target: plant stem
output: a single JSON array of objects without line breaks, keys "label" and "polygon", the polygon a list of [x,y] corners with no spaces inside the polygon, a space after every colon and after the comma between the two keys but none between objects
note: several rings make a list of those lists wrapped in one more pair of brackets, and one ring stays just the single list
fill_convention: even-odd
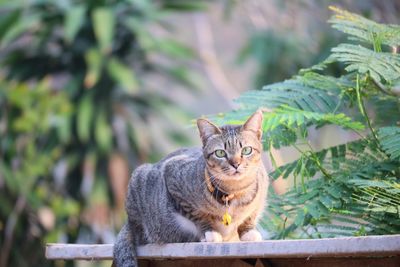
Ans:
[{"label": "plant stem", "polygon": [[[271,160],[272,165],[274,169],[274,171],[277,171],[279,167],[278,167],[275,159],[272,153],[272,146],[270,141],[269,144],[268,153]],[[283,173],[278,174],[280,175]]]},{"label": "plant stem", "polygon": [[309,141],[307,139],[307,144],[310,149],[312,153],[312,156],[318,167],[325,176],[331,179],[332,179],[332,177],[326,169],[322,166],[320,161],[319,160],[316,156],[314,150],[311,145]]},{"label": "plant stem", "polygon": [[364,105],[360,91],[359,76],[357,73],[356,86],[357,100],[359,109],[361,113],[365,119],[370,130],[372,134],[372,135],[376,142],[378,146],[379,147],[380,147],[380,143],[376,133],[372,126],[371,122],[367,113],[366,112],[365,105]]},{"label": "plant stem", "polygon": [[[312,158],[312,159],[316,164],[318,168],[324,176],[325,176],[330,179],[332,179],[332,177],[329,173],[321,164],[318,158],[317,158],[313,149],[309,143],[307,143],[307,144],[310,149],[311,156],[310,154],[308,157]],[[296,146],[296,144],[293,144],[293,147],[300,153],[304,156],[307,156],[306,153]]]}]

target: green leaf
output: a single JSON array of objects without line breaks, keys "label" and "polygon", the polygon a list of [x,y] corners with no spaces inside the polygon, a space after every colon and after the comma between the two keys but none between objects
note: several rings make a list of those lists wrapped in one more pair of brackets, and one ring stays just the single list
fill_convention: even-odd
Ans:
[{"label": "green leaf", "polygon": [[157,43],[157,45],[156,49],[162,53],[171,57],[174,58],[186,59],[191,58],[195,55],[194,54],[193,50],[179,42],[175,40],[171,39],[158,39],[156,45]]},{"label": "green leaf", "polygon": [[61,118],[60,117],[58,126],[56,129],[61,142],[66,143],[67,143],[70,141],[72,132],[71,125],[72,120],[70,116],[66,116],[66,117]]},{"label": "green leaf", "polygon": [[296,215],[294,223],[298,226],[302,226],[304,222],[305,216],[304,210],[303,209],[299,209]]},{"label": "green leaf", "polygon": [[359,45],[347,44],[341,44],[337,47],[333,48],[330,58],[342,62],[348,66],[344,69],[349,72],[355,71],[361,74],[369,74],[374,80],[379,81],[383,80],[386,83],[391,83],[400,78],[400,55],[390,53],[376,52]]},{"label": "green leaf", "polygon": [[81,27],[82,27],[85,17],[85,15],[86,9],[84,5],[74,5],[68,10],[65,16],[64,27],[64,37],[66,41],[70,43],[74,40],[76,35]]},{"label": "green leaf", "polygon": [[320,210],[318,205],[312,202],[305,204],[305,208],[310,215],[314,218],[316,219],[320,218],[321,214],[321,210]]},{"label": "green leaf", "polygon": [[324,114],[315,112],[307,111],[302,110],[288,106],[283,106],[273,111],[275,112],[270,112],[264,115],[265,125],[265,131],[272,130],[281,125],[284,125],[289,128],[297,127],[306,124],[306,122],[309,127],[309,123],[316,124],[324,123],[333,124],[340,126],[346,129],[360,130],[364,129],[364,125],[362,123],[353,121],[351,118],[342,113],[338,114],[334,114],[330,113]]},{"label": "green leaf", "polygon": [[105,54],[111,53],[113,41],[115,26],[115,17],[112,9],[101,7],[103,8],[98,8],[94,10],[92,18],[95,35],[101,51]]},{"label": "green leaf", "polygon": [[30,29],[40,26],[39,25],[38,17],[35,15],[28,15],[30,16],[25,16],[21,18],[17,21],[10,27],[8,29],[2,36],[0,43],[0,46],[4,48],[17,38],[22,34]]},{"label": "green leaf", "polygon": [[195,11],[204,10],[206,7],[205,3],[200,1],[191,1],[173,0],[169,0],[171,1],[166,1],[164,4],[164,8],[173,9],[171,10],[178,11]]},{"label": "green leaf", "polygon": [[95,139],[100,149],[105,152],[110,151],[110,150],[112,146],[112,131],[109,124],[107,120],[106,114],[104,112],[100,112],[96,118],[95,126],[95,130],[94,135],[95,133]]},{"label": "green leaf", "polygon": [[360,40],[366,41],[372,44],[374,44],[378,39],[382,44],[386,44],[392,46],[397,46],[400,42],[400,25],[393,25],[381,24],[365,18],[357,14],[349,12],[333,6],[330,6],[330,9],[336,13],[329,21],[332,25],[332,27],[343,32],[355,37]]},{"label": "green leaf", "polygon": [[92,98],[89,94],[80,101],[77,113],[77,131],[79,139],[83,142],[87,142],[88,141],[90,136],[91,126],[93,114],[93,105]]},{"label": "green leaf", "polygon": [[246,109],[253,109],[255,110],[261,106],[263,107],[274,108],[284,106],[288,106],[300,109],[305,111],[320,112],[325,113],[332,112],[337,109],[338,101],[338,93],[344,86],[344,80],[332,77],[320,78],[318,82],[314,78],[317,74],[313,75],[309,74],[306,76],[301,76],[282,82],[276,83],[263,87],[262,90],[254,90],[246,92],[239,97],[236,101]]},{"label": "green leaf", "polygon": [[0,18],[0,39],[1,41],[3,37],[12,26],[19,20],[21,12],[20,10],[14,10],[8,13],[2,15]]},{"label": "green leaf", "polygon": [[107,69],[110,75],[122,88],[126,93],[131,94],[136,93],[138,89],[138,83],[136,79],[134,71],[130,68],[114,57],[108,62]]},{"label": "green leaf", "polygon": [[278,126],[274,130],[266,131],[272,124],[272,122],[268,121],[264,121],[270,123],[270,125],[265,125],[263,128],[263,132],[264,130],[263,136],[265,139],[263,143],[264,143],[264,150],[269,150],[270,146],[274,147],[274,148],[278,149],[285,146],[288,146],[295,143],[297,140],[297,130],[299,129],[295,129],[289,128],[283,125]]},{"label": "green leaf", "polygon": [[137,41],[141,48],[148,52],[153,50],[156,46],[157,41],[154,36],[151,35],[149,31],[147,31],[145,25],[140,19],[133,17],[126,17],[128,18],[124,18],[123,22],[124,24],[131,32],[137,39]]},{"label": "green leaf", "polygon": [[342,193],[339,188],[338,188],[334,186],[327,186],[324,188],[327,193],[334,198],[335,198],[339,199],[342,195]]},{"label": "green leaf", "polygon": [[387,154],[389,154],[391,159],[396,160],[400,160],[400,127],[383,127],[378,130],[378,135],[380,143]]},{"label": "green leaf", "polygon": [[87,66],[87,72],[85,76],[84,83],[84,84],[86,88],[91,88],[96,85],[100,77],[101,71],[102,71],[103,61],[103,57],[98,49],[89,49],[85,54],[85,59]]}]

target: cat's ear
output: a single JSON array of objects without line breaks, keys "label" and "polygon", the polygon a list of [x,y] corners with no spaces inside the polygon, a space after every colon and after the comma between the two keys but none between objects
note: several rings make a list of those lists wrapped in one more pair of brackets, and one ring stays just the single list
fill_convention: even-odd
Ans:
[{"label": "cat's ear", "polygon": [[259,140],[260,139],[261,139],[262,134],[262,130],[263,114],[261,110],[258,110],[246,121],[242,127],[242,130],[255,132]]},{"label": "cat's ear", "polygon": [[220,134],[221,134],[221,130],[215,125],[209,121],[205,119],[198,119],[197,121],[197,125],[199,130],[200,136],[203,143],[203,145],[205,145],[208,138],[213,135]]}]

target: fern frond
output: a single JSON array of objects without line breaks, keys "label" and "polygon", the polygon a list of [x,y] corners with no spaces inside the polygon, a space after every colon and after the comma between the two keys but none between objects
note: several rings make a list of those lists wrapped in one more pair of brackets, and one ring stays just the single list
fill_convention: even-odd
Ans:
[{"label": "fern frond", "polygon": [[390,53],[376,52],[359,45],[347,44],[340,44],[340,45],[332,49],[331,59],[334,59],[348,66],[344,69],[348,72],[357,72],[360,74],[368,74],[376,81],[383,81],[389,84],[400,78],[400,55]]},{"label": "fern frond", "polygon": [[[317,152],[306,153],[298,160],[280,167],[271,176],[307,176],[301,187],[295,187],[283,196],[280,209],[275,208],[279,202],[268,211],[278,216],[284,216],[286,225],[291,225],[292,234],[302,235],[303,227],[307,228],[307,234],[313,237],[346,236],[383,233],[384,234],[393,233],[400,230],[400,225],[393,225],[389,228],[382,230],[382,217],[392,221],[399,215],[400,191],[400,185],[396,177],[390,176],[398,170],[398,163],[389,161],[376,147],[370,137],[366,140],[359,140]],[[324,176],[319,169],[319,165],[329,172],[329,177]],[[354,221],[353,225],[343,222],[343,220]],[[315,225],[316,230],[312,230],[311,225]],[[387,177],[384,181],[380,177]],[[341,220],[337,220],[337,215]]]},{"label": "fern frond", "polygon": [[331,94],[336,95],[340,95],[341,92],[349,88],[354,88],[355,84],[354,81],[350,80],[345,76],[342,76],[338,78],[326,75],[322,75],[312,71],[302,72],[302,75],[296,76],[296,81],[300,82],[306,86],[319,89],[319,90],[323,90],[327,91]]},{"label": "fern frond", "polygon": [[236,101],[245,107],[255,109],[261,106],[271,108],[279,107],[285,105],[307,111],[327,113],[335,111],[338,101],[338,96],[333,92],[326,91],[319,88],[315,88],[305,85],[304,80],[291,79],[280,83],[277,83],[263,87],[262,90],[245,92]]},{"label": "fern frond", "polygon": [[400,44],[400,26],[394,25],[381,24],[365,18],[361,16],[341,9],[330,5],[330,9],[336,13],[328,22],[332,24],[332,27],[338,30],[348,34],[360,40],[373,44],[377,42],[388,45],[392,46],[396,46]]},{"label": "fern frond", "polygon": [[380,143],[385,152],[389,155],[391,159],[396,160],[400,160],[400,127],[383,127],[378,130],[378,135]]},{"label": "fern frond", "polygon": [[263,136],[264,142],[263,141],[264,146],[264,150],[268,151],[272,147],[276,149],[294,144],[296,142],[299,135],[305,137],[308,133],[306,128],[304,127],[300,127],[297,129],[289,128],[283,125],[279,125],[281,126],[277,126],[274,130],[266,131],[265,130]]},{"label": "fern frond", "polygon": [[288,106],[281,106],[280,108],[274,109],[276,111],[265,114],[264,119],[264,130],[267,131],[275,129],[278,125],[284,125],[289,128],[298,127],[303,125],[320,124],[332,124],[340,126],[346,129],[359,130],[365,129],[362,123],[354,121],[349,117],[342,113],[337,114],[329,113],[323,113],[308,111],[306,111]]},{"label": "fern frond", "polygon": [[[269,175],[274,179],[281,177],[285,179],[291,175],[295,177],[302,175],[308,178],[311,178],[318,174],[320,170],[319,165],[323,165],[327,170],[333,173],[343,166],[344,171],[348,162],[352,162],[348,165],[353,166],[359,162],[356,157],[367,150],[368,140],[358,140],[334,146],[315,152],[309,151],[304,155],[300,156],[300,158],[294,161],[279,167]],[[362,157],[359,161],[367,160]],[[337,195],[334,191],[333,195]]]}]

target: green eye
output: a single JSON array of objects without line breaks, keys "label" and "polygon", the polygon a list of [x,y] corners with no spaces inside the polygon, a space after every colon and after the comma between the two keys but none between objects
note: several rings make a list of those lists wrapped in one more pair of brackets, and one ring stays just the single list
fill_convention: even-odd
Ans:
[{"label": "green eye", "polygon": [[217,150],[213,153],[215,153],[216,157],[221,158],[225,157],[226,156],[226,152],[223,150]]},{"label": "green eye", "polygon": [[248,146],[246,148],[245,146],[242,150],[242,155],[250,155],[252,152],[252,147]]}]

